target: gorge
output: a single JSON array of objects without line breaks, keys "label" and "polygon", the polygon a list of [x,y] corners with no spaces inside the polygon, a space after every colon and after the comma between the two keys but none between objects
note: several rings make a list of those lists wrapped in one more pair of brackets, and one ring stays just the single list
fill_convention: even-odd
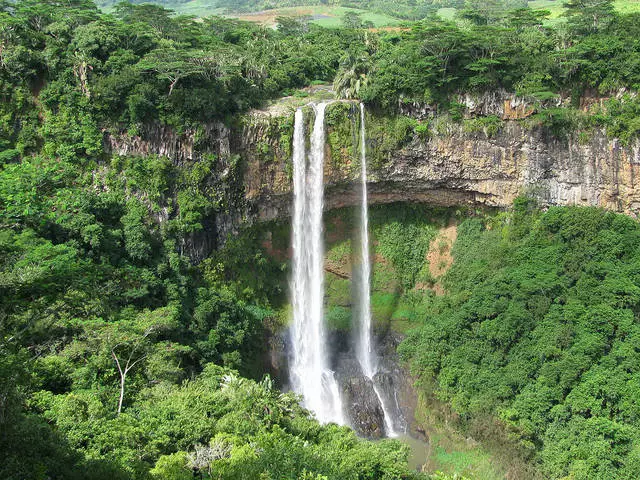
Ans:
[{"label": "gorge", "polygon": [[[640,144],[637,140],[627,145],[608,137],[604,131],[595,128],[587,141],[571,136],[559,139],[543,128],[527,125],[526,111],[531,111],[526,101],[504,91],[480,96],[462,96],[459,100],[465,106],[464,117],[470,120],[492,114],[500,119],[497,131],[490,133],[436,116],[428,120],[429,132],[427,136],[415,133],[414,128],[429,110],[426,106],[407,106],[404,117],[387,117],[371,113],[372,127],[368,134],[372,146],[368,196],[370,205],[397,202],[420,202],[443,206],[472,205],[507,208],[519,194],[525,193],[538,199],[541,205],[581,205],[598,206],[634,216],[640,212]],[[208,154],[216,154],[219,165],[217,182],[222,182],[235,175],[234,189],[226,187],[225,196],[230,208],[213,218],[207,219],[207,235],[194,239],[190,254],[199,259],[241,225],[287,218],[291,215],[290,147],[288,143],[292,135],[292,126],[285,121],[293,115],[285,105],[275,104],[271,109],[248,112],[239,125],[209,124],[200,130],[177,134],[170,129],[147,124],[138,137],[105,131],[104,144],[108,151],[121,155],[163,154],[179,163],[188,163]],[[360,199],[356,187],[360,173],[347,151],[353,143],[352,132],[358,108],[334,103],[328,109],[332,118],[328,125],[327,148],[329,160],[325,166],[325,210],[358,205]],[[399,132],[392,131],[401,122]]]},{"label": "gorge", "polygon": [[[640,170],[640,7],[631,1],[422,0],[309,2],[300,0],[114,2],[10,0],[0,3],[0,476],[7,480],[257,480],[635,480],[640,477]],[[270,17],[269,26],[229,17],[229,13],[287,6],[250,16],[253,21]]]}]

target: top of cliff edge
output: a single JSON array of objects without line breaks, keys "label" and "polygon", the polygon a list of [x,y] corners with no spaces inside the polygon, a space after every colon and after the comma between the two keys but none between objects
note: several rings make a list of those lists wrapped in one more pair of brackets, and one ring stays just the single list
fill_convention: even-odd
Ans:
[{"label": "top of cliff edge", "polygon": [[248,114],[259,116],[270,116],[279,117],[291,115],[296,108],[315,102],[327,101],[337,99],[332,84],[317,84],[297,90],[290,95],[279,98],[271,101],[264,107],[260,109],[252,109]]}]

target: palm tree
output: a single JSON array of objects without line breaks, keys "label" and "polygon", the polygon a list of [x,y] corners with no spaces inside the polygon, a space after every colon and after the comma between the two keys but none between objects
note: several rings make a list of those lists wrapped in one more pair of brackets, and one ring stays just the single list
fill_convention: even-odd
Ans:
[{"label": "palm tree", "polygon": [[355,52],[349,49],[345,54],[341,60],[339,69],[334,80],[334,88],[337,94],[340,98],[349,99],[358,98],[360,90],[367,84],[368,79],[367,74],[371,65],[369,53],[365,52]]}]

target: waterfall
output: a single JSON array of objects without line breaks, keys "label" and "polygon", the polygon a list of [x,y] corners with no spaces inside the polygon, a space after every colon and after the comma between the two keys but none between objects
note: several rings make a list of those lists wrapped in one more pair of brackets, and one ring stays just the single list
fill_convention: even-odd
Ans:
[{"label": "waterfall", "polygon": [[360,266],[360,279],[358,300],[359,304],[359,328],[356,349],[356,355],[365,376],[372,381],[373,388],[383,410],[385,427],[387,435],[391,437],[397,436],[391,414],[379,390],[375,377],[378,370],[377,360],[372,341],[370,278],[371,272],[369,244],[368,221],[367,165],[366,160],[366,132],[364,104],[360,103],[360,142],[361,164],[361,182],[362,188],[360,228],[361,257]]},{"label": "waterfall", "polygon": [[293,306],[292,345],[292,359],[290,371],[293,390],[303,396],[303,405],[314,413],[321,423],[333,422],[345,424],[339,390],[333,371],[329,369],[324,321],[324,254],[322,218],[323,214],[325,130],[324,119],[326,103],[313,106],[316,114],[311,139],[309,156],[305,153],[304,118],[302,110],[298,109],[295,114],[293,146],[294,195],[292,244],[293,254],[292,302]]},{"label": "waterfall", "polygon": [[370,278],[371,274],[368,227],[368,204],[367,181],[366,152],[366,131],[364,105],[360,104],[361,121],[360,126],[361,179],[362,192],[360,218],[360,240],[361,246],[360,253],[361,257],[360,266],[360,280],[358,300],[360,317],[356,349],[357,357],[365,376],[371,379],[376,372],[376,360],[372,345],[372,334],[370,300]]}]

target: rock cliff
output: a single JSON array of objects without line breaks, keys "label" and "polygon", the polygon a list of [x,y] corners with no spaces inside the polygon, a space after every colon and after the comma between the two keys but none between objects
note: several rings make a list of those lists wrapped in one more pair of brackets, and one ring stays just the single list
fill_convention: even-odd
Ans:
[{"label": "rock cliff", "polygon": [[[582,205],[597,206],[634,216],[640,214],[640,142],[625,146],[615,139],[609,139],[603,130],[592,130],[588,139],[568,137],[556,138],[549,132],[539,128],[529,129],[522,122],[503,118],[497,132],[489,134],[482,131],[470,132],[460,123],[448,123],[445,132],[434,132],[426,139],[409,130],[396,149],[385,153],[370,174],[369,198],[371,203],[422,202],[444,206],[471,204],[495,207],[509,207],[516,196],[524,193],[537,197],[542,205]],[[245,187],[248,201],[257,219],[268,220],[288,215],[290,187],[286,177],[290,167],[286,158],[264,163],[254,158],[249,160],[245,175]],[[360,194],[353,187],[358,180],[359,170],[356,159],[343,158],[342,162],[329,161],[325,167],[326,185],[326,205],[329,209],[357,204]],[[373,131],[368,138],[368,150],[375,150],[379,140]],[[330,134],[327,148],[332,158],[331,150],[341,147],[332,144]],[[505,108],[505,116],[512,114]],[[520,105],[521,112],[528,107]]]},{"label": "rock cliff", "polygon": [[[542,205],[585,205],[598,206],[635,216],[640,212],[640,142],[624,146],[601,130],[594,130],[587,136],[558,138],[541,128],[528,128],[522,120],[534,110],[518,99],[492,96],[482,99],[460,98],[467,117],[494,115],[501,121],[494,131],[471,130],[462,123],[438,121],[426,107],[404,106],[405,124],[369,113],[368,147],[371,157],[369,196],[372,203],[423,202],[441,206],[474,205],[508,208],[516,196],[525,193],[537,197]],[[224,202],[227,207],[212,220],[218,240],[209,244],[216,245],[242,224],[285,218],[290,215],[292,168],[290,158],[293,108],[279,108],[251,112],[233,126],[211,125],[179,135],[167,128],[148,126],[138,137],[105,133],[105,146],[110,152],[132,155],[156,154],[168,156],[178,163],[196,161],[204,154],[215,154],[218,158],[219,174],[223,177],[232,157],[241,157],[243,173],[237,181],[242,183],[228,190],[234,194]],[[327,209],[353,205],[360,200],[357,188],[359,169],[355,131],[358,119],[356,104],[337,101],[327,109],[327,161],[325,168]],[[430,126],[426,135],[417,128],[425,118],[430,118]],[[203,250],[197,257],[207,256]]]}]

